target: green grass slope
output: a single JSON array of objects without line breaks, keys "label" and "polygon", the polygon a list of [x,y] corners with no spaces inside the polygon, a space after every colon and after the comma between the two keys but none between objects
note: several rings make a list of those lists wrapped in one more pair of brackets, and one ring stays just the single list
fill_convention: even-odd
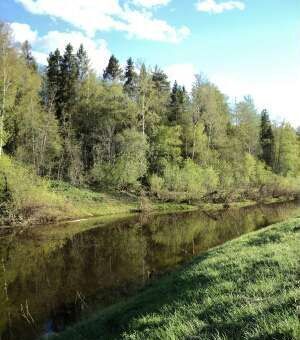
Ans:
[{"label": "green grass slope", "polygon": [[195,259],[192,263],[152,284],[136,296],[101,311],[92,318],[66,331],[55,338],[61,340],[138,339],[199,339],[203,340],[210,339],[220,340],[230,339],[277,340],[300,339],[299,319],[300,305],[300,218],[275,225],[258,232],[247,235],[216,248]]},{"label": "green grass slope", "polygon": [[[13,225],[20,224],[46,224],[75,219],[120,214],[127,214],[140,209],[142,201],[138,196],[123,194],[115,192],[98,192],[85,188],[78,188],[64,182],[58,181],[51,181],[37,176],[33,170],[5,155],[0,158],[0,226],[9,224]],[[187,204],[165,203],[153,203],[149,202],[149,209],[162,212],[195,209],[195,207]]]},{"label": "green grass slope", "polygon": [[128,213],[138,205],[137,199],[130,198],[124,195],[115,196],[111,194],[94,192],[90,190],[82,188],[78,188],[63,182],[56,182],[47,180],[36,175],[33,170],[24,166],[13,159],[3,155],[0,159],[0,217],[4,224],[26,223],[31,224],[43,224],[84,217],[100,216],[121,213]]}]

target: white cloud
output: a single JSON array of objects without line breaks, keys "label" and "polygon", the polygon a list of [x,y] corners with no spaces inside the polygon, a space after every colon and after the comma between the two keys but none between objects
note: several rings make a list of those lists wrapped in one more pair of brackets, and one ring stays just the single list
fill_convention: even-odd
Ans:
[{"label": "white cloud", "polygon": [[91,64],[97,73],[102,73],[108,62],[111,53],[108,48],[105,40],[101,39],[92,39],[78,31],[63,32],[55,31],[51,31],[43,36],[38,36],[37,32],[32,30],[30,26],[26,24],[14,23],[11,25],[16,42],[21,42],[28,40],[32,45],[33,55],[39,64],[46,65],[49,53],[58,48],[63,54],[66,44],[71,43],[76,51],[79,47],[81,43],[87,51]]},{"label": "white cloud", "polygon": [[165,22],[165,21],[153,18],[152,13],[148,12],[143,12],[130,10],[126,10],[123,14],[123,18],[128,22],[124,26],[123,30],[127,32],[129,38],[135,37],[135,38],[166,42],[177,43],[184,39],[190,34],[190,30],[185,26],[180,27],[182,28],[176,29]]},{"label": "white cloud", "polygon": [[[250,76],[245,76],[242,80],[240,74],[217,74],[209,76],[209,80],[216,84],[223,93],[229,97],[229,101],[233,104],[235,100],[242,100],[244,96],[251,95],[259,112],[266,108],[269,112],[272,119],[278,122],[284,121],[289,122],[295,127],[300,126],[300,107],[298,98],[300,85],[300,71],[292,74],[275,75],[271,80],[271,77],[258,79]],[[200,71],[192,64],[173,64],[166,67],[165,71],[172,82],[176,80],[180,85],[184,85],[189,92],[195,80],[195,75]]]},{"label": "white cloud", "polygon": [[20,3],[30,12],[34,14],[47,15],[63,20],[73,25],[78,28],[85,30],[89,35],[93,36],[96,30],[108,30],[116,28],[119,23],[112,17],[120,14],[122,10],[117,0],[108,0],[104,1],[94,0],[63,0],[65,1],[57,0],[15,0]]},{"label": "white cloud", "polygon": [[46,65],[47,63],[48,53],[40,52],[33,50],[32,52],[33,56],[38,64],[42,65]]},{"label": "white cloud", "polygon": [[188,64],[174,64],[170,65],[165,68],[165,71],[169,78],[172,83],[176,80],[179,85],[184,85],[189,92],[191,91],[193,83],[194,83],[195,79],[195,75],[198,73],[196,67],[192,64],[186,63]]},{"label": "white cloud", "polygon": [[298,90],[300,87],[300,72],[297,74],[289,75],[287,74],[277,79],[252,79],[251,77],[241,80],[240,76],[228,75],[224,74],[214,75],[211,79],[223,92],[229,96],[233,103],[235,99],[240,100],[246,95],[251,95],[253,98],[259,112],[265,108],[269,111],[272,118],[273,119],[279,122],[284,120],[291,123],[295,127],[300,126],[300,106],[298,100]]},{"label": "white cloud", "polygon": [[18,42],[22,43],[27,40],[30,44],[31,43],[35,42],[38,36],[38,35],[37,31],[33,31],[29,25],[15,22],[14,22],[10,24],[10,26],[12,30],[14,38],[15,41]]},{"label": "white cloud", "polygon": [[245,9],[245,5],[243,2],[239,1],[225,1],[218,3],[214,0],[200,0],[196,3],[196,7],[198,11],[206,12],[210,13],[217,14],[221,13],[225,11],[237,9],[239,10],[243,10]]},{"label": "white cloud", "polygon": [[154,40],[176,43],[188,36],[190,32],[188,28],[184,26],[180,28],[173,27],[165,21],[154,18],[151,9],[158,5],[166,5],[170,0],[133,0],[135,5],[139,5],[143,8],[137,9],[133,9],[131,5],[133,4],[132,0],[127,0],[123,6],[120,5],[119,0],[57,0],[14,0],[20,3],[30,12],[34,14],[46,15],[63,20],[77,28],[82,29],[88,36],[93,37],[97,31],[106,31],[115,30],[125,32],[129,38],[136,38]]},{"label": "white cloud", "polygon": [[157,6],[165,6],[170,3],[171,0],[132,0],[132,3],[135,5],[143,7],[149,8]]},{"label": "white cloud", "polygon": [[35,46],[40,52],[34,55],[39,57],[42,62],[43,58],[43,54],[47,54],[51,51],[54,51],[57,47],[62,53],[67,43],[71,43],[76,51],[79,47],[82,43],[85,49],[86,49],[92,66],[96,71],[101,73],[105,66],[106,66],[111,53],[108,48],[105,40],[101,39],[92,39],[86,36],[82,33],[77,31],[65,32],[53,31],[49,31],[46,35],[39,38]]}]

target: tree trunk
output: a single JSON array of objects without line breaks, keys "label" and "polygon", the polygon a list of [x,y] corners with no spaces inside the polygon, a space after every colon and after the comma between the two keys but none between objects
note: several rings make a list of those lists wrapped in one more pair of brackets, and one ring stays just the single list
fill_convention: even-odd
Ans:
[{"label": "tree trunk", "polygon": [[193,136],[193,140],[192,155],[192,160],[194,160],[195,153],[196,141],[196,131],[198,123],[198,121],[195,125],[194,123]]},{"label": "tree trunk", "polygon": [[9,87],[9,85],[7,81],[7,74],[5,58],[6,50],[5,52],[5,47],[4,43],[3,43],[1,51],[2,55],[2,63],[3,71],[2,75],[3,79],[2,78],[3,83],[2,90],[2,99],[0,117],[0,157],[2,156],[4,143],[4,122],[6,105],[6,101],[7,91]]},{"label": "tree trunk", "polygon": [[3,142],[4,126],[4,117],[1,111],[0,122],[0,158],[2,155],[3,146]]},{"label": "tree trunk", "polygon": [[145,132],[145,95],[143,95],[142,98],[142,133],[144,136]]}]

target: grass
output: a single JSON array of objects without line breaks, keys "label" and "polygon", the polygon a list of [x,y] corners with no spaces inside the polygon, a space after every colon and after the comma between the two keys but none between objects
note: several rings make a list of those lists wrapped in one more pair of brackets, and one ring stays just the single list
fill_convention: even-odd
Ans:
[{"label": "grass", "polygon": [[128,213],[137,206],[137,199],[123,195],[117,195],[112,193],[96,192],[86,188],[78,188],[64,182],[52,181],[50,187],[55,193],[71,204],[76,213],[72,216],[77,217],[89,217]]},{"label": "grass", "polygon": [[205,253],[183,268],[152,283],[135,296],[110,307],[100,311],[91,318],[53,338],[60,340],[139,339],[186,339],[217,340],[242,339],[265,340],[300,340],[299,316],[300,304],[300,219],[296,219],[274,225],[260,231],[243,236]]},{"label": "grass", "polygon": [[[35,175],[33,170],[28,168],[7,156],[0,157],[0,224],[21,225],[47,224],[76,219],[121,214],[128,214],[132,212],[136,212],[140,210],[143,199],[137,196],[112,192],[99,192],[93,191],[87,188],[78,188],[64,182],[46,180]],[[163,213],[197,209],[199,207],[203,210],[218,210],[223,208],[223,204],[212,204],[204,203],[196,205],[172,202],[150,201],[146,204],[150,212],[161,212]],[[232,203],[231,206],[241,207],[248,205],[255,204],[254,200],[241,202]]]},{"label": "grass", "polygon": [[[28,168],[7,156],[0,157],[0,219],[0,224],[10,224],[14,225],[19,224],[45,224],[82,218],[121,214],[128,214],[139,209],[140,205],[140,199],[136,196],[105,192],[97,192],[84,188],[78,188],[64,182],[46,180],[35,175],[33,170]],[[153,203],[150,210],[163,212],[196,209],[192,205],[172,203]]]}]

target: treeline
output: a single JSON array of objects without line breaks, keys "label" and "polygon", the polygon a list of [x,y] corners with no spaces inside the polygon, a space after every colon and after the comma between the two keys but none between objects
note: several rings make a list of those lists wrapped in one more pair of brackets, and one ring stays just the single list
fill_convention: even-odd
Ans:
[{"label": "treeline", "polygon": [[111,56],[108,64],[102,75],[98,76],[99,70],[92,70],[87,53],[82,45],[76,52],[69,43],[62,54],[58,49],[49,54],[47,67],[41,71],[33,58],[28,41],[19,46],[13,42],[8,24],[0,24],[0,151],[32,167],[38,175],[69,182],[75,185],[87,185],[103,189],[134,191],[146,190],[162,199],[195,199],[220,196],[233,197],[255,197],[265,194],[276,196],[285,191],[293,190],[298,186],[300,171],[300,141],[295,129],[287,123],[276,124],[271,122],[266,109],[259,115],[250,96],[230,107],[227,99],[214,84],[200,76],[196,76],[191,93],[176,82],[172,85],[163,70],[158,67],[150,68],[143,64],[136,65],[130,57],[124,70],[115,56]]}]

